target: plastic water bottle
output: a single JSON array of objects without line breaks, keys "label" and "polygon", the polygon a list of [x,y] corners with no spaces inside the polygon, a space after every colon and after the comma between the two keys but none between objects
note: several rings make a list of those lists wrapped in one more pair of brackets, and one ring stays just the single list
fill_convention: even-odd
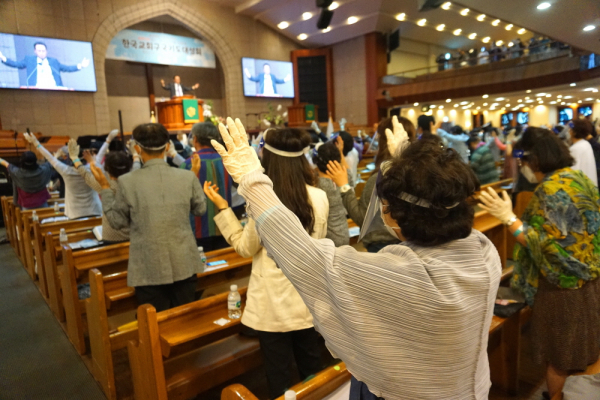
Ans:
[{"label": "plastic water bottle", "polygon": [[68,238],[66,233],[65,228],[61,228],[60,231],[59,236],[60,244],[67,244],[68,242]]},{"label": "plastic water bottle", "polygon": [[231,319],[239,319],[241,316],[241,297],[238,291],[238,287],[234,284],[235,285],[231,285],[230,290],[231,290],[228,296],[228,317]]},{"label": "plastic water bottle", "polygon": [[201,246],[197,248],[200,255],[201,261],[204,270],[207,266],[207,259],[202,246]]},{"label": "plastic water bottle", "polygon": [[289,390],[285,392],[284,397],[285,400],[296,400],[296,392],[292,390]]},{"label": "plastic water bottle", "polygon": [[60,211],[60,207],[58,202],[55,202],[54,205],[54,211],[57,213],[61,212]]},{"label": "plastic water bottle", "polygon": [[33,210],[32,215],[32,221],[34,222],[39,221],[39,218],[35,210]]}]

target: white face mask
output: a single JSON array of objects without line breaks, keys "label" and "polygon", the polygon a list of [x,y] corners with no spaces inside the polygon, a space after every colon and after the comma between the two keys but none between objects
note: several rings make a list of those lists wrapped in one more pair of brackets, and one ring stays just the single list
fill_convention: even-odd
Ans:
[{"label": "white face mask", "polygon": [[520,169],[520,171],[523,175],[528,181],[530,183],[538,183],[538,180],[531,168],[527,165],[523,165]]},{"label": "white face mask", "polygon": [[380,216],[382,220],[383,224],[388,232],[389,232],[391,236],[398,237],[398,231],[401,229],[397,227],[392,227],[386,224],[384,216],[383,206],[384,208],[384,206],[381,202],[380,207]]}]

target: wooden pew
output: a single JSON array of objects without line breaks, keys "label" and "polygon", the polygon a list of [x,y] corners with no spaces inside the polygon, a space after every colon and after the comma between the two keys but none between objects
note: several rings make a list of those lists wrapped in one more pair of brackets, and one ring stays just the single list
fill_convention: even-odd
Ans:
[{"label": "wooden pew", "polygon": [[475,213],[475,216],[473,228],[483,233],[492,241],[499,253],[503,269],[506,269],[507,257],[507,228],[495,217],[490,214],[486,211],[480,211]]},{"label": "wooden pew", "polygon": [[[60,296],[60,285],[58,279],[57,261],[62,258],[62,253],[60,249],[55,249],[60,245],[59,238],[60,229],[64,228],[70,243],[77,242],[81,240],[94,238],[91,229],[102,224],[101,217],[92,217],[76,220],[72,220],[43,224],[39,222],[33,222],[33,251],[37,261],[38,269],[37,275],[39,279],[39,287],[42,294],[49,303],[52,310],[60,321],[64,320],[64,313],[57,308],[62,308],[62,301],[57,300]],[[86,230],[87,234],[82,236],[71,237],[70,234]]]},{"label": "wooden pew", "polygon": [[13,223],[12,214],[10,208],[12,204],[13,200],[13,196],[0,196],[0,202],[2,209],[3,220],[5,225],[7,238],[12,247],[15,241],[13,237],[14,221]]},{"label": "wooden pew", "polygon": [[86,348],[84,337],[85,329],[83,315],[85,308],[83,301],[79,300],[77,283],[87,283],[89,272],[92,268],[100,268],[107,273],[126,271],[129,258],[129,242],[117,244],[82,250],[74,250],[68,245],[61,245],[62,261],[58,266],[58,272],[65,314],[67,335],[79,354],[85,354]]},{"label": "wooden pew", "polygon": [[[336,365],[327,368],[305,381],[292,386],[290,389],[296,393],[296,400],[320,400],[334,392],[343,385],[350,381],[351,375],[347,370],[344,362],[341,362]],[[238,384],[227,386],[221,393],[221,400],[259,400],[249,390],[242,385]],[[284,394],[275,400],[285,400]]]},{"label": "wooden pew", "polygon": [[[113,358],[113,352],[126,347],[128,340],[137,340],[137,326],[129,324],[124,328],[122,324],[133,321],[127,311],[135,310],[138,305],[135,296],[135,288],[127,287],[127,271],[105,276],[98,269],[92,269],[89,273],[89,277],[91,297],[86,302],[86,310],[92,362],[91,372],[101,385],[108,400],[116,399],[116,391]],[[198,274],[197,292],[212,286],[250,276],[252,258],[242,258],[230,248],[207,253],[208,262],[224,259],[228,262],[227,266],[215,269],[211,269]],[[123,319],[124,315],[130,319]]]},{"label": "wooden pew", "polygon": [[33,218],[32,220],[33,211],[36,211],[40,222],[47,218],[58,217],[64,217],[64,209],[56,213],[53,208],[39,208],[41,209],[29,210],[16,209],[17,221],[17,228],[20,232],[20,238],[19,242],[21,258],[24,266],[32,280],[36,280],[33,237]]},{"label": "wooden pew", "polygon": [[[241,324],[239,319],[232,320],[223,326],[213,323],[221,318],[228,319],[226,300],[228,293],[223,293],[218,295],[158,313],[151,305],[143,305],[138,308],[139,340],[128,342],[128,351],[134,386],[135,398],[149,400],[180,400],[192,398],[196,395],[259,366],[262,361],[258,340],[240,335]],[[242,301],[245,301],[246,288],[241,288]]]},{"label": "wooden pew", "polygon": [[508,318],[502,318],[494,315],[492,321],[489,331],[488,350],[487,348],[490,366],[490,377],[493,385],[495,385],[511,396],[517,395],[518,391],[518,382],[520,355],[521,325],[522,318],[521,314],[527,314],[529,309],[527,307]]},{"label": "wooden pew", "polygon": [[15,218],[16,206],[13,200],[13,196],[5,198],[5,203],[7,206],[7,234],[9,238],[11,246],[17,255],[18,257],[18,239],[16,229],[16,222]]}]

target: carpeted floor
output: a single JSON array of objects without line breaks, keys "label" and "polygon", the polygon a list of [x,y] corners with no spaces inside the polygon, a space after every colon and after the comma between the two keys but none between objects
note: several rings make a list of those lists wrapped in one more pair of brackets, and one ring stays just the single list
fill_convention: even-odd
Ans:
[{"label": "carpeted floor", "polygon": [[[0,400],[45,399],[75,399],[104,400],[105,396],[71,344],[37,289],[23,268],[9,244],[1,244],[0,252]],[[0,231],[0,237],[5,235],[3,227]]]}]

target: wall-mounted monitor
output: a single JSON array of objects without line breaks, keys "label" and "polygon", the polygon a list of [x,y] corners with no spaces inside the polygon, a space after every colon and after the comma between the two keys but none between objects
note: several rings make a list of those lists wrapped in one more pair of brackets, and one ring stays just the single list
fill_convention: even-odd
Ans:
[{"label": "wall-mounted monitor", "polygon": [[528,124],[529,120],[529,113],[527,112],[518,112],[517,115],[517,123],[520,124]]},{"label": "wall-mounted monitor", "polygon": [[573,109],[569,107],[565,107],[563,108],[559,108],[559,123],[564,125],[565,124],[573,119]]},{"label": "wall-mounted monitor", "polygon": [[592,113],[593,111],[591,106],[583,106],[578,108],[578,115],[586,117],[593,114]]},{"label": "wall-mounted monitor", "polygon": [[0,33],[0,88],[29,89],[78,91],[96,92],[96,81],[91,42],[86,42]]},{"label": "wall-mounted monitor", "polygon": [[242,67],[244,87],[244,95],[250,97],[294,98],[293,67],[292,62],[288,62],[247,58],[242,58]]},{"label": "wall-mounted monitor", "polygon": [[513,114],[512,112],[510,113],[506,113],[501,115],[501,125],[504,126],[509,125],[513,119]]}]

